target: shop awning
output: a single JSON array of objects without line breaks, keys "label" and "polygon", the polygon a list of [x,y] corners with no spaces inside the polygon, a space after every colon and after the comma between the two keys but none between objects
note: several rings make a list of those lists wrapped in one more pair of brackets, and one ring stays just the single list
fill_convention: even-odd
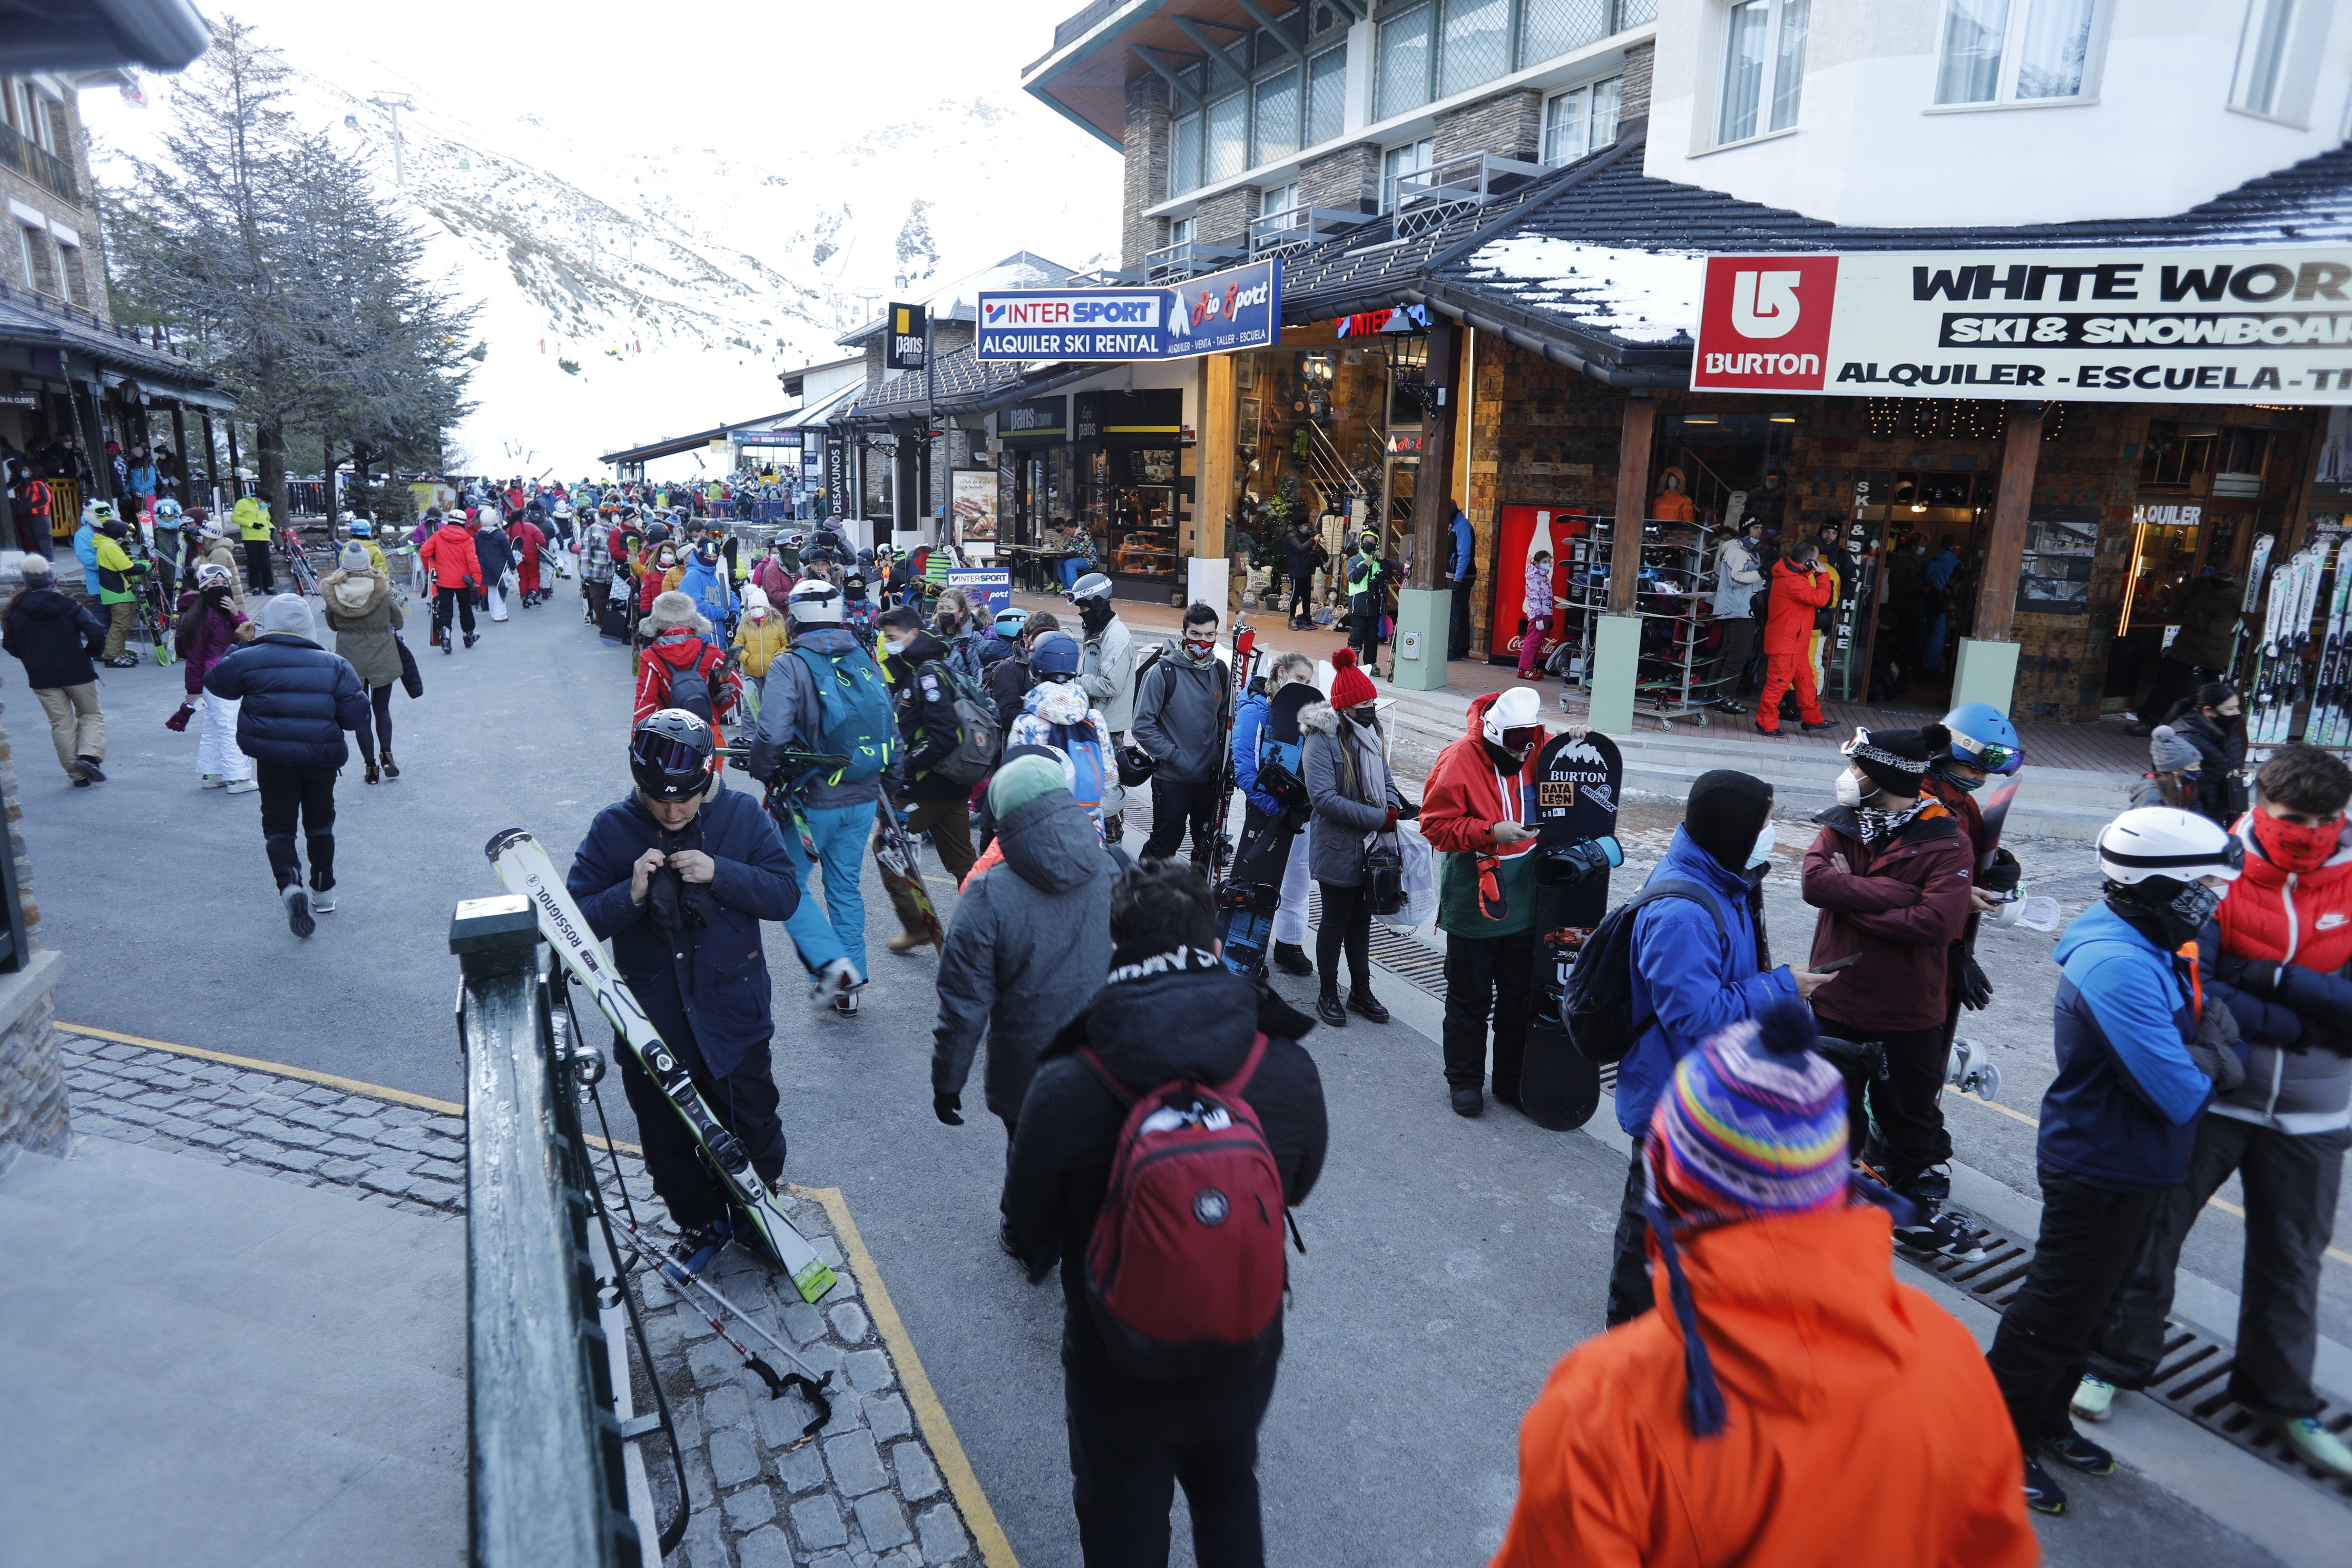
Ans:
[{"label": "shop awning", "polygon": [[112,326],[88,313],[54,304],[11,285],[0,282],[0,342],[61,349],[112,373],[136,380],[145,388],[194,401],[214,385],[211,379],[191,362],[166,350],[142,343],[131,329]]},{"label": "shop awning", "polygon": [[[966,346],[938,356],[932,407],[940,416],[984,414],[1101,374],[1108,367],[1099,363],[1070,365],[1059,361],[1022,364],[978,362],[973,348]],[[838,414],[835,422],[876,426],[922,416],[925,406],[925,377],[921,372],[907,372],[889,378]]]},{"label": "shop awning", "polygon": [[772,427],[793,410],[782,414],[741,421],[604,455],[598,460],[608,465],[635,465],[707,447],[710,442],[724,439],[733,431],[759,427]]}]

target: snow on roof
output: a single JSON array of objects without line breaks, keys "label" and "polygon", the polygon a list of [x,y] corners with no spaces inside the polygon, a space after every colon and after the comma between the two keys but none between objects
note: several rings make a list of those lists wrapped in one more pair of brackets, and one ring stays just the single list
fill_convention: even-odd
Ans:
[{"label": "snow on roof", "polygon": [[1471,279],[1561,317],[1582,322],[1629,343],[1660,343],[1697,335],[1706,257],[1697,253],[1631,250],[1594,246],[1522,232],[1486,245],[1467,259]]}]

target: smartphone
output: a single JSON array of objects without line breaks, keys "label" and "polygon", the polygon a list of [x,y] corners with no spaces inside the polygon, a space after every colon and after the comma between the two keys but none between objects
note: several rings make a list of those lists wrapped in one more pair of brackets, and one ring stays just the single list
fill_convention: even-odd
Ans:
[{"label": "smartphone", "polygon": [[1834,973],[1845,970],[1857,963],[1862,953],[1854,954],[1811,966],[1814,973]]}]

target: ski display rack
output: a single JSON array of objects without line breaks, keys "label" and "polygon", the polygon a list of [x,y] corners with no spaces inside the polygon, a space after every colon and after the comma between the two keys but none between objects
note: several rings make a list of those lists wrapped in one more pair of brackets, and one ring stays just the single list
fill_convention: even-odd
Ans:
[{"label": "ski display rack", "polygon": [[2250,640],[2240,631],[2241,656],[2246,667],[2242,681],[2248,767],[2258,766],[2274,748],[2294,739],[2339,751],[2352,746],[2352,554],[2344,523],[2322,521],[2301,549],[2268,566],[2267,581],[2254,582],[2259,563],[2269,563],[2270,535],[2258,536],[2250,562],[2246,610],[2259,595],[2262,605],[2260,636]]},{"label": "ski display rack", "polygon": [[[1724,531],[1703,524],[1650,521],[1643,527],[1636,613],[1642,624],[1634,699],[1634,716],[1654,718],[1669,731],[1676,719],[1696,717],[1703,728],[1718,699],[1728,694],[1739,672],[1712,673],[1714,653],[1706,645],[1712,599],[1716,553]],[[1594,621],[1608,611],[1608,581],[1615,520],[1597,517],[1570,544],[1570,585],[1556,595],[1555,614],[1563,640],[1547,662],[1572,686],[1589,686]]]}]

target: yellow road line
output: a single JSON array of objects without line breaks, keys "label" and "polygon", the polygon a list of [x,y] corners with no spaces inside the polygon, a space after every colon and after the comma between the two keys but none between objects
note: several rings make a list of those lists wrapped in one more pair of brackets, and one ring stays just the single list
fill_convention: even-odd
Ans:
[{"label": "yellow road line", "polygon": [[[1017,1560],[995,1516],[850,1212],[845,1197],[838,1188],[810,1188],[788,1183],[791,1194],[824,1206],[842,1244],[846,1261],[859,1283],[878,1334],[888,1346],[911,1407],[988,1568],[1018,1568]],[[57,1026],[64,1032],[300,1079],[362,1097],[374,1098],[438,1113],[464,1117],[464,1106],[382,1086],[277,1063],[61,1022]],[[642,1158],[639,1145],[614,1140],[608,1147]],[[588,1134],[590,1144],[604,1144],[606,1140]]]},{"label": "yellow road line", "polygon": [[[2018,1121],[2038,1129],[2038,1119],[2025,1114],[2003,1104],[1980,1100],[1970,1095],[1957,1095],[1949,1098],[1962,1103],[1998,1112]],[[2243,1207],[2216,1194],[2207,1199],[2207,1205],[2220,1210],[2242,1221],[2246,1216]],[[2326,1258],[2352,1268],[2352,1253],[2332,1245],[2324,1249]]]},{"label": "yellow road line", "polygon": [[866,1294],[868,1310],[881,1337],[890,1345],[908,1401],[978,1546],[982,1560],[992,1568],[1018,1568],[1016,1558],[992,1510],[850,1213],[845,1195],[837,1188],[808,1189],[794,1186],[793,1194],[821,1202],[832,1220],[848,1262]]}]

